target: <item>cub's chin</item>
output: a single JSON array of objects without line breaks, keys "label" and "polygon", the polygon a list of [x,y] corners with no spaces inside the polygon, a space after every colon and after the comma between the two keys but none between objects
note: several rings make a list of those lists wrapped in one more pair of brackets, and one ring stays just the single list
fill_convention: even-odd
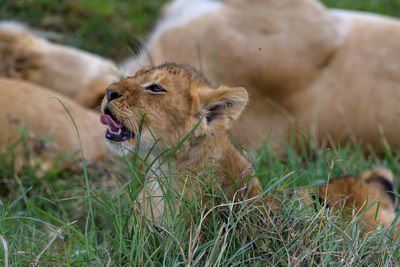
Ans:
[{"label": "cub's chin", "polygon": [[105,143],[108,149],[112,152],[122,157],[125,156],[132,151],[134,151],[135,147],[129,144],[128,142],[124,141],[113,141],[107,138],[107,134],[106,132],[105,139]]}]

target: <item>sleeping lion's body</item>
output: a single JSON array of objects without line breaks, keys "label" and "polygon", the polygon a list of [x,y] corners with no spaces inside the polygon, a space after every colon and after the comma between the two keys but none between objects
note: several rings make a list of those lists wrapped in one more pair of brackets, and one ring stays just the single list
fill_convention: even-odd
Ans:
[{"label": "sleeping lion's body", "polygon": [[[378,150],[382,149],[382,141],[388,141],[391,146],[399,147],[400,113],[400,57],[398,51],[400,40],[400,22],[396,19],[365,13],[334,10],[329,10],[314,0],[245,1],[241,0],[220,1],[204,0],[175,0],[164,6],[161,18],[141,54],[120,66],[130,75],[142,66],[151,63],[160,64],[167,61],[188,64],[199,68],[213,84],[242,85],[248,89],[250,103],[233,129],[233,133],[244,143],[254,148],[261,144],[272,128],[270,144],[281,149],[281,136],[289,138],[293,132],[309,135],[317,145],[351,142],[360,143],[365,146],[369,145]],[[33,35],[29,30],[3,24],[0,28],[0,76],[25,79],[62,93],[88,107],[96,106],[106,84],[119,79],[117,67],[110,61],[91,54],[48,42]]]},{"label": "sleeping lion's body", "polygon": [[62,152],[75,153],[80,151],[79,139],[73,124],[69,117],[67,112],[57,99],[61,100],[74,119],[79,131],[84,153],[87,158],[93,160],[101,160],[105,158],[107,153],[106,147],[103,143],[103,137],[102,132],[105,128],[98,123],[98,115],[94,112],[83,107],[68,98],[64,96],[34,84],[18,80],[4,78],[0,78],[0,105],[1,109],[0,118],[1,131],[0,138],[0,146],[10,145],[21,137],[18,131],[18,127],[24,128],[28,132],[28,136],[31,144],[31,149],[35,146],[35,142],[39,142],[43,138],[47,138],[49,142],[42,143],[39,155],[49,159],[56,156],[58,152]]}]

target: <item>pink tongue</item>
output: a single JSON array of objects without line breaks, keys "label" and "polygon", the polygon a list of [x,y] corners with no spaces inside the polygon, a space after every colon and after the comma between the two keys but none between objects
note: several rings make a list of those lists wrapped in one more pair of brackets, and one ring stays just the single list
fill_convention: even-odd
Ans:
[{"label": "pink tongue", "polygon": [[100,122],[103,124],[108,125],[113,132],[118,132],[119,129],[123,128],[123,125],[113,120],[110,115],[102,114],[100,118]]}]

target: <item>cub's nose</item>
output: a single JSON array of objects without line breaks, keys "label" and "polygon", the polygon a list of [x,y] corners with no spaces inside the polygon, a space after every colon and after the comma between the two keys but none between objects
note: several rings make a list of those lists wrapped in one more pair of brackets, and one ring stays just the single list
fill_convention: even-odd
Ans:
[{"label": "cub's nose", "polygon": [[106,94],[108,102],[109,102],[122,96],[121,94],[115,91],[110,89],[106,89]]}]

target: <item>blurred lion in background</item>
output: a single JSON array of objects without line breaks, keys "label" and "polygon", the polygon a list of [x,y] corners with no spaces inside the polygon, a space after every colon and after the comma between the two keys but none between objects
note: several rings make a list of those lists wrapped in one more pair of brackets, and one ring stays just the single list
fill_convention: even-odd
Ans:
[{"label": "blurred lion in background", "polygon": [[270,144],[279,150],[282,146],[282,137],[289,138],[294,134],[311,137],[313,142],[322,147],[351,141],[378,150],[382,150],[382,143],[399,148],[400,113],[400,56],[398,52],[400,41],[400,22],[395,19],[366,13],[330,10],[315,0],[248,1],[238,0],[221,1],[207,0],[174,0],[162,8],[162,16],[141,53],[117,66],[111,61],[83,51],[49,42],[38,36],[30,29],[14,23],[3,22],[0,26],[0,76],[26,80],[63,94],[82,105],[91,108],[98,106],[106,85],[120,79],[120,72],[132,74],[143,65],[158,64],[168,61],[191,65],[199,68],[214,86],[221,84],[246,86],[249,93],[249,106],[231,131],[238,140],[251,148],[258,147],[265,139],[271,129]]},{"label": "blurred lion in background", "polygon": [[258,146],[272,128],[270,143],[277,148],[281,143],[281,136],[289,138],[294,131],[309,134],[316,144],[346,142],[358,142],[378,149],[382,148],[382,140],[386,140],[394,147],[400,147],[400,116],[400,52],[400,22],[396,19],[373,14],[326,9],[322,4],[315,0],[245,1],[241,0],[219,1],[204,0],[200,1],[175,0],[163,9],[163,15],[148,42],[144,53],[128,61],[123,66],[130,72],[143,62],[158,64],[167,61],[189,64],[198,68],[215,84],[242,85],[248,88],[250,103],[233,130],[240,141],[253,146]]}]

